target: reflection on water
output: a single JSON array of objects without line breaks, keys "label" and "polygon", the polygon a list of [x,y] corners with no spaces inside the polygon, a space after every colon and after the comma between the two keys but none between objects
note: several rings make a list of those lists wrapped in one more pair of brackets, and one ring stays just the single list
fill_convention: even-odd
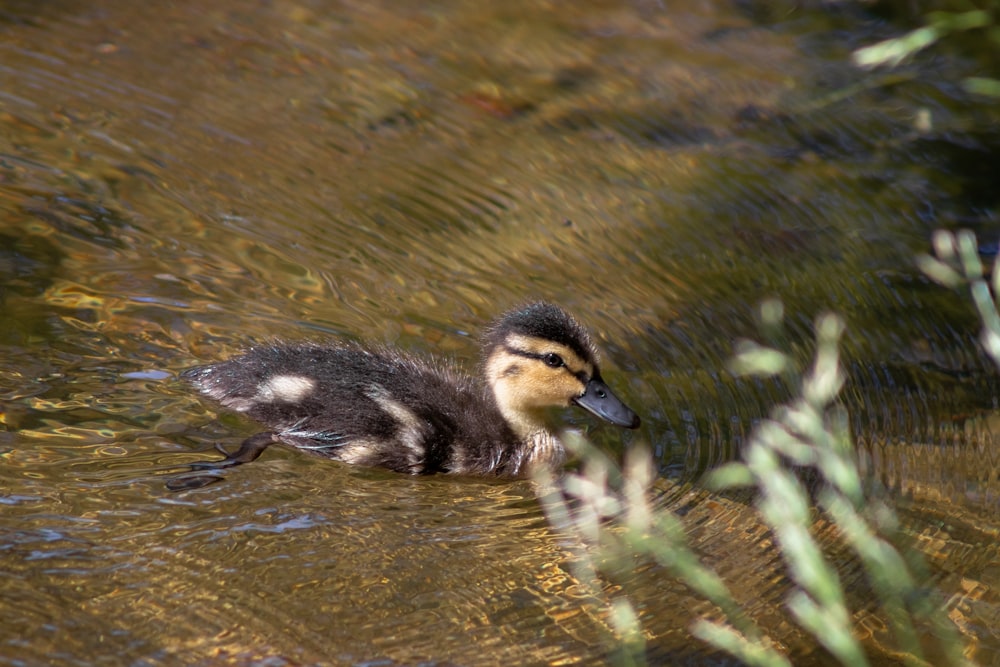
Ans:
[{"label": "reflection on water", "polygon": [[[693,489],[703,470],[734,456],[754,421],[786,396],[781,386],[735,379],[723,369],[735,339],[756,334],[754,303],[774,295],[785,300],[789,329],[773,336],[807,359],[813,315],[830,308],[848,318],[851,380],[844,393],[866,461],[891,490],[980,662],[995,662],[999,474],[994,436],[995,373],[974,347],[977,325],[966,303],[922,280],[911,260],[937,226],[987,227],[996,199],[981,172],[994,173],[996,136],[969,126],[996,124],[942,83],[968,73],[958,57],[885,87],[877,77],[841,96],[862,76],[845,59],[855,44],[874,39],[864,14],[803,12],[766,25],[746,6],[726,3],[616,4],[390,7],[369,3],[185,3],[143,8],[100,2],[6,3],[0,10],[0,67],[12,84],[0,91],[0,556],[5,577],[0,636],[7,663],[132,662],[206,664],[590,662],[606,658],[606,605],[619,589],[588,593],[568,573],[569,546],[547,529],[529,484],[403,477],[353,469],[276,449],[207,488],[171,495],[163,480],[219,443],[234,446],[255,427],[203,403],[174,377],[182,369],[272,338],[355,337],[448,357],[472,369],[479,326],[513,303],[541,297],[565,305],[596,332],[616,388],[638,411],[664,476],[661,502],[684,514],[693,545],[728,578],[801,664],[824,661],[819,649],[781,619],[784,579],[746,504]],[[643,569],[626,585],[641,605],[652,657],[664,662],[707,658],[685,630],[692,614],[711,611],[656,569]],[[873,655],[890,661],[874,619],[865,618]],[[921,137],[912,122],[919,107],[942,126]],[[624,446],[612,429],[596,429],[593,438],[613,450]]]}]

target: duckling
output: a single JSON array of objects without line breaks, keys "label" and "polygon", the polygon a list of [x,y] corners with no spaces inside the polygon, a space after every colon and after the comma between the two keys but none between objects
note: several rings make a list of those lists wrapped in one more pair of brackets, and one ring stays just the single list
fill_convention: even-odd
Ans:
[{"label": "duckling", "polygon": [[199,463],[194,468],[223,468],[253,461],[271,444],[281,443],[352,464],[380,467],[407,474],[443,473],[505,477],[523,477],[537,466],[558,466],[566,460],[566,451],[548,414],[549,407],[576,405],[613,424],[634,430],[641,423],[638,415],[613,394],[600,375],[597,351],[585,329],[561,307],[538,301],[506,313],[486,329],[482,342],[481,378],[470,377],[452,369],[393,350],[347,343],[327,344],[306,343],[260,346],[225,362],[185,370],[183,376],[205,395],[266,425],[269,430],[246,439],[236,451],[220,461]]}]

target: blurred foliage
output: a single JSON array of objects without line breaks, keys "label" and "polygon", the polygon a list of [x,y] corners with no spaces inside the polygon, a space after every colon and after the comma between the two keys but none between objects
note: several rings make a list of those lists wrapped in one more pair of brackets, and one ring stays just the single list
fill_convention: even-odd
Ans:
[{"label": "blurred foliage", "polygon": [[[993,55],[1000,52],[1000,24],[998,18],[1000,3],[992,1],[975,8],[967,3],[942,3],[950,8],[927,11],[923,17],[924,24],[905,34],[856,50],[853,57],[858,66],[868,68],[899,65],[919,52],[941,42],[961,39],[968,40],[970,35],[981,34],[986,40],[985,48]],[[1000,79],[989,76],[972,76],[963,80],[964,87],[971,92],[1000,98]]]},{"label": "blurred foliage", "polygon": [[[730,366],[737,375],[778,376],[796,388],[796,398],[774,410],[770,418],[757,424],[739,459],[709,473],[708,484],[718,490],[752,487],[756,512],[772,534],[789,579],[785,605],[794,622],[843,665],[868,665],[870,659],[855,627],[856,615],[837,570],[818,534],[833,524],[839,539],[863,569],[904,664],[967,665],[963,645],[946,613],[942,596],[927,591],[927,575],[921,558],[905,545],[895,511],[875,481],[862,475],[850,435],[848,416],[836,399],[845,379],[838,348],[845,324],[835,315],[824,315],[816,320],[817,348],[811,367],[803,372],[786,352],[744,341]],[[582,546],[575,561],[575,576],[598,591],[600,574],[618,576],[645,559],[657,563],[717,608],[722,619],[695,618],[690,630],[695,637],[749,665],[790,666],[790,658],[740,604],[722,577],[701,562],[687,542],[684,525],[669,509],[651,503],[654,470],[648,452],[634,446],[621,467],[581,438],[570,442],[583,459],[582,469],[559,480],[539,472],[544,489],[543,504],[553,526],[577,538]],[[609,617],[615,632],[616,652],[622,664],[644,664],[647,641],[636,609],[626,595],[611,602]],[[982,273],[968,254],[969,238],[941,235],[936,245],[942,258],[923,260],[931,275],[957,284],[962,256],[966,275]],[[984,341],[1000,363],[1000,320],[988,291],[974,282],[973,289],[992,333]],[[760,317],[767,330],[780,328],[784,309],[775,301],[763,304]]]}]

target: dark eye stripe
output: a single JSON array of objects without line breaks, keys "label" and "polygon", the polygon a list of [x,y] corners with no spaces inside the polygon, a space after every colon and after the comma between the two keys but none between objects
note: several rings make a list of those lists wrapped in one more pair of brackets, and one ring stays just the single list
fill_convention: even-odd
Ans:
[{"label": "dark eye stripe", "polygon": [[[509,346],[504,346],[505,350],[512,354],[531,359],[539,360],[553,368],[558,368],[547,363],[547,358],[554,353],[535,353]],[[563,361],[561,368],[565,369],[568,373],[572,375],[582,383],[586,385],[590,378],[585,370],[575,372]]]}]

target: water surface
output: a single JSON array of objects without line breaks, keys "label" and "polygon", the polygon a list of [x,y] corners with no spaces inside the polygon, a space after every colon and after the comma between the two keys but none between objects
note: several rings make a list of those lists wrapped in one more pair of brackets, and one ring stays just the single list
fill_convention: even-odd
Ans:
[{"label": "water surface", "polygon": [[[928,283],[913,265],[935,228],[969,226],[984,234],[995,231],[996,111],[965,96],[955,82],[978,66],[947,51],[892,74],[860,72],[849,65],[850,50],[891,33],[871,16],[845,5],[773,16],[749,3],[514,3],[178,2],[162,5],[65,1],[0,7],[0,300],[0,570],[5,571],[0,619],[3,664],[532,664],[603,661],[607,656],[605,607],[618,588],[593,594],[570,576],[571,542],[547,529],[530,484],[405,477],[348,468],[277,448],[206,489],[170,494],[165,475],[253,432],[254,426],[199,399],[176,378],[180,370],[267,340],[338,337],[392,344],[475,368],[478,328],[508,306],[539,297],[564,305],[592,328],[605,354],[605,378],[644,418],[635,437],[598,427],[593,439],[616,452],[635,439],[653,447],[662,471],[663,504],[684,512],[694,546],[730,580],[800,664],[824,663],[824,654],[782,616],[785,581],[746,505],[692,489],[706,469],[735,455],[751,424],[786,395],[776,386],[735,380],[724,369],[735,340],[756,334],[755,304],[774,295],[786,302],[787,328],[779,342],[808,359],[814,315],[831,309],[845,316],[851,379],[844,393],[859,443],[890,490],[979,662],[997,662],[998,458],[993,435],[997,375],[975,346],[978,324],[965,299]],[[625,585],[641,606],[653,660],[708,660],[685,628],[706,606],[663,573],[646,567]],[[876,617],[858,613],[874,658],[894,664]],[[865,586],[853,590],[865,609]]]}]

